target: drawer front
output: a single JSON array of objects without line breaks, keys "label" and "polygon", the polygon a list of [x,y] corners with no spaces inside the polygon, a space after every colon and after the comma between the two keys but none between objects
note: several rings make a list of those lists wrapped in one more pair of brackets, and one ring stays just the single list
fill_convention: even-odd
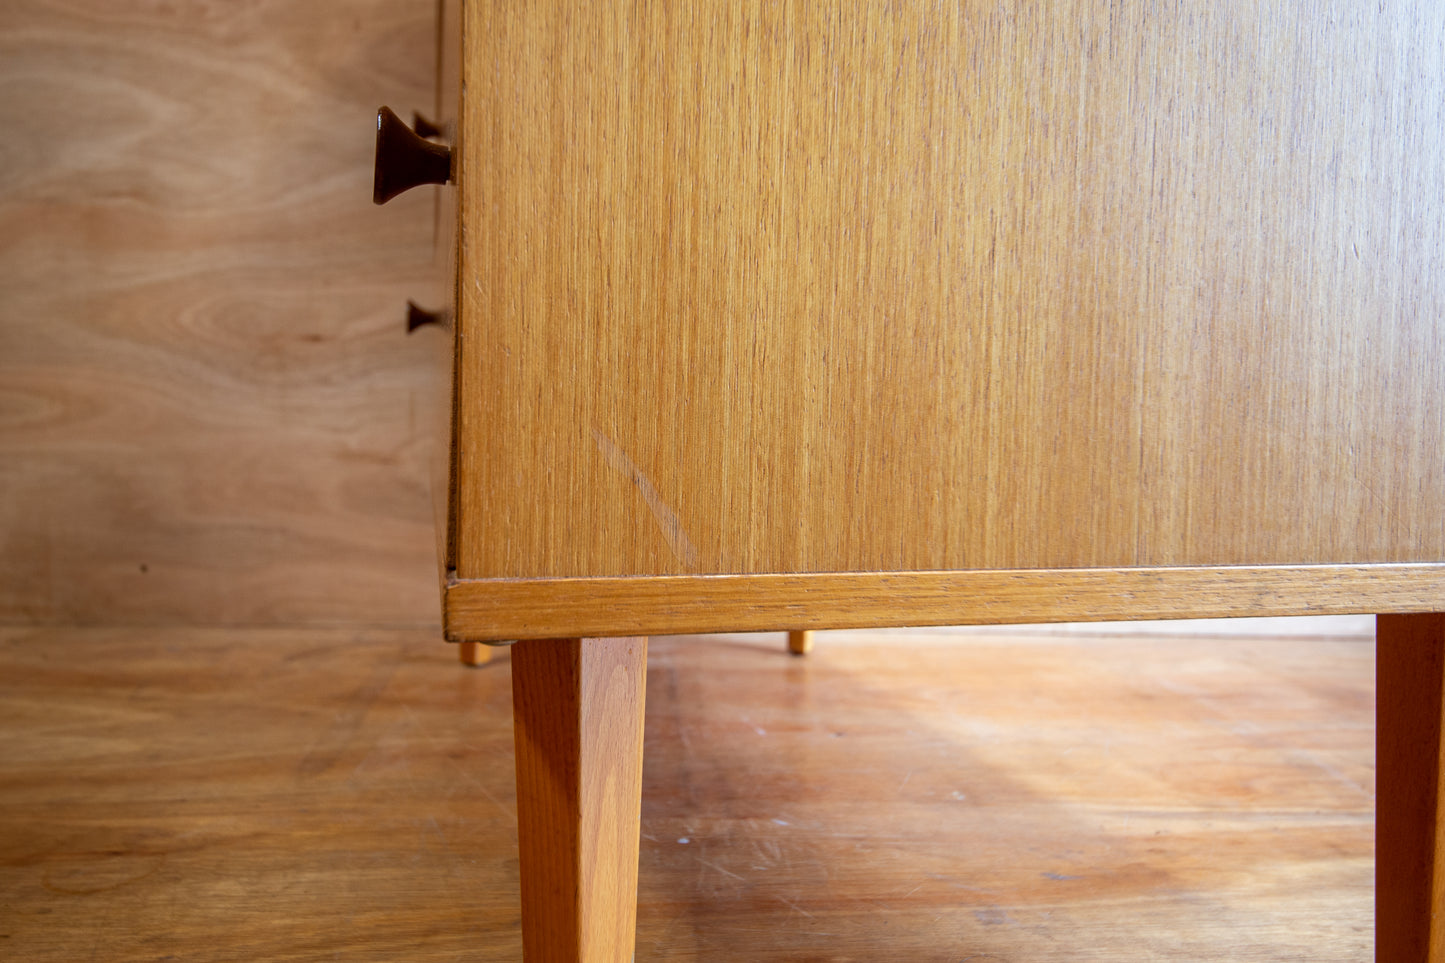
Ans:
[{"label": "drawer front", "polygon": [[[436,409],[438,439],[433,468],[433,490],[438,540],[438,557],[443,581],[456,569],[457,515],[456,403],[460,397],[456,384],[459,371],[457,359],[461,327],[459,316],[459,207],[455,188],[436,191],[435,251],[447,298],[445,312],[451,322],[445,337],[437,338],[436,382],[445,392]],[[460,165],[461,36],[462,0],[438,0],[437,40],[437,78],[434,109],[437,121],[453,146],[453,169]]]}]

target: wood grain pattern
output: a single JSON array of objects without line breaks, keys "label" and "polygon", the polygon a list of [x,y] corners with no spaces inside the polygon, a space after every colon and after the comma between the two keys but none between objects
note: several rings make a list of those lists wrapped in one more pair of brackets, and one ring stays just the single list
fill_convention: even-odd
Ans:
[{"label": "wood grain pattern", "polygon": [[471,5],[467,8],[461,197],[462,384],[458,577],[490,578],[1437,561],[1445,559],[1445,264],[1445,55],[1445,7],[1421,0],[1362,5],[1177,3],[1163,9],[1098,1],[1018,7],[941,3],[608,3]]},{"label": "wood grain pattern", "polygon": [[[867,960],[1111,963],[1152,958],[1179,963],[1359,963],[1371,954],[1373,650],[1368,629],[1356,638],[1074,637],[948,631],[828,633],[806,660],[786,656],[781,635],[650,640],[637,948],[637,962]],[[517,963],[521,956],[509,656],[466,672],[425,631],[0,628],[0,957],[31,963],[124,959]]]},{"label": "wood grain pattern", "polygon": [[1445,745],[1442,741],[1442,697],[1445,693],[1445,614],[1383,615],[1377,619],[1377,706],[1376,935],[1376,960],[1394,963],[1422,963],[1445,960],[1445,825],[1441,818],[1441,777],[1445,770]]},{"label": "wood grain pattern", "polygon": [[1435,611],[1445,604],[1445,565],[1423,565],[1025,570],[1006,571],[494,580],[449,581],[444,602],[445,632],[453,641],[554,637],[560,629],[606,635],[882,627],[890,626],[967,625]]},{"label": "wood grain pattern", "polygon": [[645,637],[610,639],[552,639],[523,642],[511,648],[516,761],[518,837],[524,958],[531,963],[631,963],[634,954],[647,645]]},{"label": "wood grain pattern", "polygon": [[404,337],[405,299],[437,304],[445,300],[432,258],[433,198],[417,191],[378,210],[369,203],[375,109],[386,102],[404,114],[433,104],[436,0],[347,0],[343,3],[110,0],[15,0],[0,5],[0,345],[0,621],[264,622],[309,621],[436,623],[424,396],[432,383],[428,335]]}]

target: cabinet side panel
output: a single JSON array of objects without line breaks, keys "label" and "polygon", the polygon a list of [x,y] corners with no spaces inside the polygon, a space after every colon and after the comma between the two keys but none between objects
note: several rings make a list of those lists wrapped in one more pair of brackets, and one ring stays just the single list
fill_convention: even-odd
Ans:
[{"label": "cabinet side panel", "polygon": [[1207,11],[1212,42],[1196,47],[1186,35],[1168,46],[1173,62],[1158,72],[1150,112],[1172,120],[1156,126],[1158,156],[1169,160],[1146,182],[1157,196],[1145,236],[1152,295],[1139,305],[1153,317],[1143,354],[1146,421],[1140,554],[1148,564],[1224,563],[1242,560],[1423,560],[1445,558],[1445,271],[1445,8],[1429,3],[1392,3],[1332,10],[1295,3]]},{"label": "cabinet side panel", "polygon": [[1445,365],[1442,360],[1442,13],[1420,0],[1322,12],[1318,4],[1176,4],[1165,12],[1087,1],[1017,10],[949,3],[601,3],[468,5],[464,64],[457,568],[460,578],[1408,561],[1445,559]]}]

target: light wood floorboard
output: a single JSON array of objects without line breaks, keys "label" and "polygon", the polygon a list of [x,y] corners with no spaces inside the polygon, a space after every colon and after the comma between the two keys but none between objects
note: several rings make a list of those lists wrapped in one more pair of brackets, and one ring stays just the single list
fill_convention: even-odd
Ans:
[{"label": "light wood floorboard", "polygon": [[[653,640],[648,677],[637,960],[1301,961],[1367,960],[1372,952],[1373,642],[1369,634],[1316,638],[1065,635],[1014,631],[820,634],[808,659],[791,658],[778,635]],[[18,959],[517,960],[520,954],[509,654],[471,671],[425,631],[0,628],[0,957]]]}]

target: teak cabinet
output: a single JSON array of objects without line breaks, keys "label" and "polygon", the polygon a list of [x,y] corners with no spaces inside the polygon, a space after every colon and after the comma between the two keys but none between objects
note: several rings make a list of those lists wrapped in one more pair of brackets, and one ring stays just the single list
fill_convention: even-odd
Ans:
[{"label": "teak cabinet", "polygon": [[445,630],[454,641],[523,640],[514,650],[525,945],[529,960],[631,959],[645,642],[647,634],[993,622],[1375,612],[1379,618],[1378,960],[1445,959],[1436,820],[1440,750],[1445,528],[1445,6],[1429,0],[1346,3],[960,3],[869,0],[521,3],[446,0],[444,91],[456,99],[452,168],[455,240],[454,398],[443,545]]}]

